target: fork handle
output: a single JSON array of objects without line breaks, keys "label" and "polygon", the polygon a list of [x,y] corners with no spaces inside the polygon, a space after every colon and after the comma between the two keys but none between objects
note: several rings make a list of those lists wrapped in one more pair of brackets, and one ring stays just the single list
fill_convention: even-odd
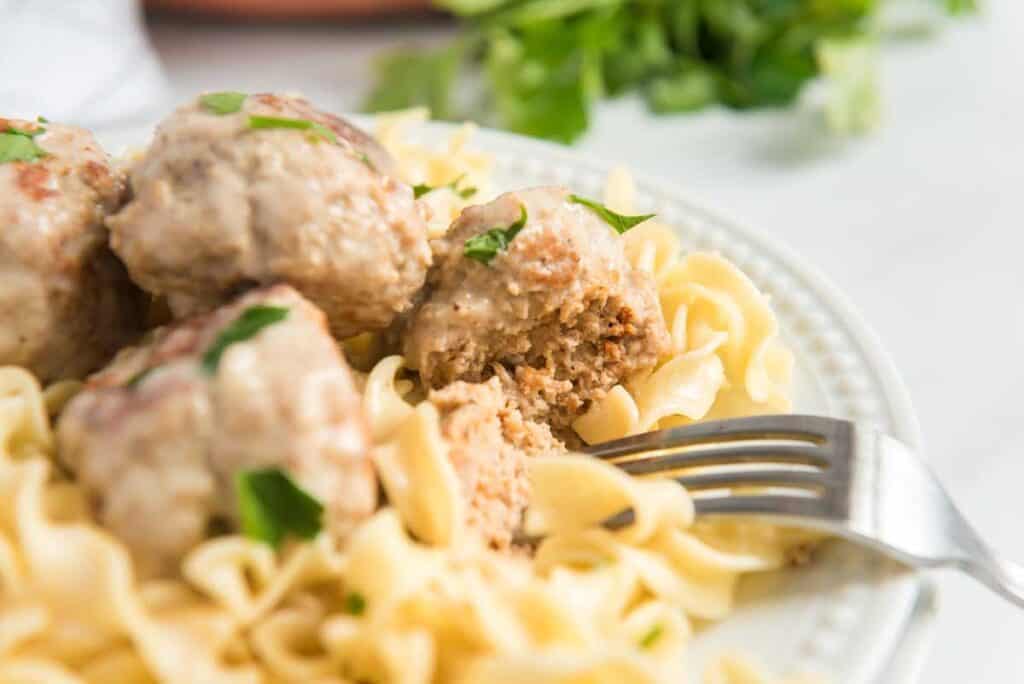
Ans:
[{"label": "fork handle", "polygon": [[1002,559],[989,551],[982,555],[976,556],[962,563],[961,567],[976,579],[1020,607],[1024,608],[1024,566]]}]

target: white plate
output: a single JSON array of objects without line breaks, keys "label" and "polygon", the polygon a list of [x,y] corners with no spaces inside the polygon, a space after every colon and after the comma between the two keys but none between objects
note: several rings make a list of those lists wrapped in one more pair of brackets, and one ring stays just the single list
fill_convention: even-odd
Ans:
[{"label": "white plate", "polygon": [[[750,654],[777,673],[811,672],[825,676],[832,684],[869,684],[913,681],[931,620],[932,590],[922,577],[852,545],[833,541],[805,568],[751,577],[743,582],[736,614],[699,632],[691,648],[693,673],[700,672],[709,658],[728,650]],[[779,244],[714,212],[670,185],[637,176],[637,210],[656,212],[661,220],[677,228],[685,249],[716,250],[734,262],[772,298],[785,338],[797,355],[796,408],[800,412],[821,413],[870,422],[910,444],[920,444],[919,426],[902,381],[874,334],[835,287]],[[600,196],[610,165],[582,158],[568,149],[499,132],[481,130],[475,145],[496,155],[495,187],[510,188],[562,183],[588,196]],[[116,151],[146,143],[146,133],[136,130],[100,135],[108,149]],[[414,135],[425,141],[446,139],[453,128],[440,122],[422,126]]]}]

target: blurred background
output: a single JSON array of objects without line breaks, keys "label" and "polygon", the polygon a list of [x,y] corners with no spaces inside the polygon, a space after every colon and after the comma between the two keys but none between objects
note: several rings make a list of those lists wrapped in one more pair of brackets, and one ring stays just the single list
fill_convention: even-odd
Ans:
[{"label": "blurred background", "polygon": [[[298,91],[326,109],[342,112],[428,103],[441,118],[466,118],[574,145],[583,153],[629,164],[636,171],[660,176],[792,247],[843,289],[880,335],[911,389],[931,459],[961,506],[998,547],[1024,560],[1020,482],[1024,480],[1024,308],[1022,174],[1024,151],[1024,1],[1008,0],[829,0],[443,0],[148,0],[0,0],[0,113],[76,122],[110,134],[148,126],[171,107],[203,90]],[[934,642],[921,682],[1020,682],[1024,658],[1017,641],[1024,632],[1024,615],[960,576],[940,575],[941,605]]]}]

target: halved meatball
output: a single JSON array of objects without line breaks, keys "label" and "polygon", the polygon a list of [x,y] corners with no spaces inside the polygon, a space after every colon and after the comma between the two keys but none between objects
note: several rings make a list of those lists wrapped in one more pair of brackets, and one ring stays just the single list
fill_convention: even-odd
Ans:
[{"label": "halved meatball", "polygon": [[[633,269],[624,254],[619,236],[587,207],[571,202],[566,188],[546,187],[504,194],[488,204],[465,209],[446,236],[435,241],[435,263],[428,276],[427,296],[410,317],[405,339],[405,353],[411,366],[418,369],[425,385],[438,388],[460,379],[476,383],[497,374],[515,398],[525,418],[545,420],[557,431],[566,427],[617,383],[636,372],[653,367],[669,344],[668,332],[661,313],[654,282],[647,274]],[[527,219],[519,233],[487,263],[465,256],[466,241],[496,228],[505,229],[520,220],[525,210]]]},{"label": "halved meatball", "polygon": [[0,163],[0,364],[24,365],[45,382],[82,376],[108,361],[119,348],[140,333],[144,302],[140,292],[130,282],[123,268],[107,247],[108,235],[103,223],[106,214],[117,209],[123,199],[124,181],[89,131],[59,124],[0,119],[0,133],[9,141],[30,144],[28,135],[16,136],[11,129],[33,135],[32,142],[46,153],[37,159]]},{"label": "halved meatball", "polygon": [[179,108],[158,127],[154,142],[130,174],[134,199],[110,221],[113,248],[126,264],[134,280],[151,293],[166,296],[176,317],[211,309],[251,286],[284,282],[293,286],[325,311],[333,334],[341,338],[386,327],[399,313],[410,308],[412,295],[421,287],[431,258],[426,227],[410,187],[392,177],[393,163],[384,149],[366,134],[341,119],[318,110],[302,99],[268,94],[246,96],[239,112],[218,115],[197,100]]},{"label": "halved meatball", "polygon": [[327,330],[324,314],[290,287],[281,285],[254,291],[213,312],[157,330],[143,345],[123,351],[108,368],[90,378],[85,389],[66,407],[57,426],[61,457],[90,496],[99,520],[128,544],[147,573],[172,571],[182,556],[206,535],[209,525],[236,519],[233,477],[241,470],[278,466],[325,505],[325,525],[341,536],[376,508],[377,478],[368,457],[369,432],[352,376]]},{"label": "halved meatball", "polygon": [[503,391],[498,378],[482,383],[456,382],[442,389],[431,391],[427,399],[439,409],[442,433],[449,445],[449,456],[459,477],[467,504],[467,525],[491,547],[501,549],[508,548],[528,502],[530,491],[526,468],[526,458],[564,452],[564,445],[554,438],[546,425],[524,419],[521,413]]}]

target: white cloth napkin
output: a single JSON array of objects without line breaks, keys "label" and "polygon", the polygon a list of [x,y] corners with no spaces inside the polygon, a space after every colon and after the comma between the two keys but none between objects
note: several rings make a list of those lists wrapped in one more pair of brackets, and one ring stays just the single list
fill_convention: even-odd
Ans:
[{"label": "white cloth napkin", "polygon": [[4,39],[0,41],[0,117],[34,118],[40,114],[52,120],[92,127],[107,127],[145,118],[165,100],[168,85],[144,30],[140,8],[134,0],[0,0],[0,22]]}]

